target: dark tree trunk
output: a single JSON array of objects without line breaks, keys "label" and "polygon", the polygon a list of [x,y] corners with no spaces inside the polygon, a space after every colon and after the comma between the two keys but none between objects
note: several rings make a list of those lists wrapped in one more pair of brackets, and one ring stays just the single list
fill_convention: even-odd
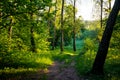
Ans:
[{"label": "dark tree trunk", "polygon": [[75,25],[76,27],[75,22],[75,7],[76,3],[75,5],[76,1],[77,0],[74,0],[74,4],[73,8],[74,18],[73,16],[74,20],[74,21],[73,34],[73,50],[76,51],[76,36]]},{"label": "dark tree trunk", "polygon": [[63,23],[63,16],[64,4],[64,0],[62,0],[62,4],[61,13],[61,41],[60,48],[62,52],[64,50],[63,46],[64,48],[64,36]]},{"label": "dark tree trunk", "polygon": [[105,61],[107,54],[110,40],[113,30],[113,25],[114,27],[115,23],[118,13],[120,9],[120,0],[115,0],[115,2],[112,10],[109,16],[106,26],[105,30],[103,34],[101,42],[99,46],[99,47],[95,60],[92,68],[91,73],[96,74],[102,74],[105,72],[103,70]]},{"label": "dark tree trunk", "polygon": [[51,18],[50,14],[51,6],[49,6],[49,7],[46,20],[47,22],[48,27],[49,35],[51,35],[50,32],[51,23],[51,19],[49,18]]},{"label": "dark tree trunk", "polygon": [[[54,32],[52,45],[52,50],[56,49],[55,48],[55,44],[56,32],[56,27],[54,23]],[[55,5],[55,13],[57,10],[57,0],[56,0]],[[55,15],[55,20],[53,21],[56,21],[56,12]]]},{"label": "dark tree trunk", "polygon": [[8,48],[10,52],[11,48],[11,44],[12,34],[12,18],[10,21],[10,25],[8,29],[8,33],[9,43],[9,47]]},{"label": "dark tree trunk", "polygon": [[102,14],[103,10],[103,0],[101,0],[101,12],[100,19],[101,17],[100,21],[100,25],[102,29],[102,22],[103,24],[102,19],[103,14],[102,16],[103,12]]},{"label": "dark tree trunk", "polygon": [[34,33],[33,29],[33,25],[30,29],[31,37],[31,50],[32,52],[36,52],[35,42],[34,38],[34,34],[32,33]]},{"label": "dark tree trunk", "polygon": [[109,0],[109,10],[111,10],[111,0]]},{"label": "dark tree trunk", "polygon": [[[32,52],[36,52],[36,46],[34,36],[34,29],[33,16],[33,12],[31,12],[30,15],[31,24],[30,31],[31,36],[30,37],[31,46],[31,50]],[[32,0],[29,1],[32,2]],[[31,7],[32,9],[32,6]]]},{"label": "dark tree trunk", "polygon": [[32,52],[36,52],[36,48],[34,36],[34,28],[33,30],[34,23],[32,22],[33,18],[33,14],[32,13],[30,14],[31,24],[30,30],[31,36],[30,40],[31,42],[31,50]]},{"label": "dark tree trunk", "polygon": [[8,31],[8,33],[9,41],[11,41],[12,35],[12,20],[11,18],[10,25]]},{"label": "dark tree trunk", "polygon": [[54,25],[54,33],[53,38],[52,49],[53,51],[55,49],[55,45],[56,33],[56,27]]}]

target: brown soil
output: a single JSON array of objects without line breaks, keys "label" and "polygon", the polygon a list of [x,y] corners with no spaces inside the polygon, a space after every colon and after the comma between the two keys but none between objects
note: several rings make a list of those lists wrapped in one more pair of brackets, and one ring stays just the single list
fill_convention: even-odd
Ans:
[{"label": "brown soil", "polygon": [[48,80],[80,80],[78,76],[77,75],[76,70],[74,68],[75,63],[73,62],[69,64],[65,64],[65,62],[56,62],[58,61],[54,62],[55,63],[51,66],[50,66],[48,70],[49,70],[48,75],[47,73],[48,77]]},{"label": "brown soil", "polygon": [[55,61],[48,69],[47,71],[43,71],[39,70],[36,74],[29,74],[28,76],[21,79],[19,80],[85,80],[79,77],[78,76],[74,67],[75,63],[75,62],[68,63]]}]

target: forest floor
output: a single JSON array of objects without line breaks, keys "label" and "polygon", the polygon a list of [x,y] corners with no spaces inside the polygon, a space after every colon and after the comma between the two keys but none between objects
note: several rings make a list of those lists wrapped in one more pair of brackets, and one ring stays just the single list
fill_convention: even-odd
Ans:
[{"label": "forest floor", "polygon": [[70,63],[67,63],[67,65],[64,61],[62,62],[56,61],[47,69],[49,70],[41,71],[43,70],[38,70],[38,72],[34,74],[33,73],[28,75],[28,76],[25,77],[20,79],[21,80],[85,80],[82,78],[79,77],[81,76],[78,76],[76,71],[74,67],[75,63],[74,61]]},{"label": "forest floor", "polygon": [[64,62],[66,61],[59,62],[61,61],[56,61],[50,66],[49,66],[47,70],[41,71],[43,70],[38,70],[38,72],[36,73],[29,74],[29,75],[23,78],[19,79],[20,80],[85,80],[85,79],[77,75],[77,73],[75,69],[75,63],[76,62],[72,61],[68,63]]},{"label": "forest floor", "polygon": [[[77,75],[75,68],[74,69],[75,62],[70,62],[72,63],[66,64],[65,62],[61,62],[55,61],[57,62],[53,62],[55,63],[51,66],[50,66],[48,70],[49,70],[48,75],[47,73],[48,77],[48,80],[80,80],[78,76]],[[81,80],[82,80],[82,79],[81,78]]]}]

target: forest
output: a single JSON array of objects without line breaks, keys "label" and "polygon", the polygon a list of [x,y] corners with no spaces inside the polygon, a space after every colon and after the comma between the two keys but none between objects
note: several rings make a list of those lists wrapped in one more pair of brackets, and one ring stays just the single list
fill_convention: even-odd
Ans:
[{"label": "forest", "polygon": [[[83,16],[81,15],[78,16],[78,12],[83,12],[78,10],[79,5],[83,5],[82,0],[0,0],[0,80],[120,80],[120,30],[120,0],[90,0],[86,0],[86,4],[87,4],[87,1],[91,1],[93,3],[92,7],[92,16],[91,20],[85,20]],[[86,10],[88,5],[85,5]],[[91,14],[86,12],[87,14]]]}]

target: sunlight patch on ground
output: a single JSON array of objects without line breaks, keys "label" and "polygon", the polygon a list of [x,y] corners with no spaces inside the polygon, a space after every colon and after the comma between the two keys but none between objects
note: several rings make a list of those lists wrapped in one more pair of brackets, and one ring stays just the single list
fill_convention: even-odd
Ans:
[{"label": "sunlight patch on ground", "polygon": [[17,68],[19,69],[11,68],[5,68],[4,70],[0,70],[0,74],[4,74],[2,73],[7,74],[16,74],[14,73],[18,74],[17,73],[30,72],[36,72],[38,70],[34,68],[25,68],[27,69],[23,68]]}]

